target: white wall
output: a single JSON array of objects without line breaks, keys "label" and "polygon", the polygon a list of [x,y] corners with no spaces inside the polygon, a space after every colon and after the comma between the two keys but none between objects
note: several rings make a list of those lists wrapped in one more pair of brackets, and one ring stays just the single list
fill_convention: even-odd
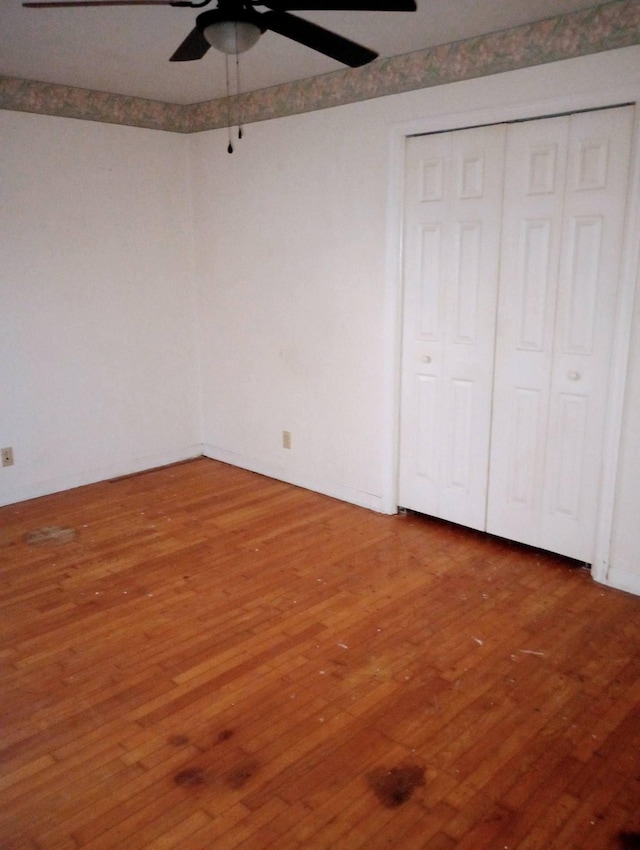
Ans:
[{"label": "white wall", "polygon": [[[204,440],[211,455],[365,504],[380,507],[384,436],[381,417],[387,404],[382,341],[385,333],[384,288],[386,185],[387,154],[384,125],[369,140],[370,122],[355,120],[351,109],[310,114],[248,127],[233,156],[227,154],[223,133],[206,134],[193,139],[197,277],[200,285]],[[291,431],[292,449],[282,449],[282,430]]]},{"label": "white wall", "polygon": [[[402,139],[406,134],[619,103],[640,97],[640,48],[629,49],[252,125],[232,156],[226,153],[226,133],[219,131],[192,136],[197,281],[200,289],[203,399],[203,438],[208,455],[385,511],[395,506],[398,317],[400,278],[398,271]],[[640,482],[637,477],[620,482],[616,526],[617,546],[624,538],[626,549],[638,551],[634,565],[640,592],[640,551],[637,521],[623,517],[622,501],[640,503]],[[628,420],[624,440],[624,458],[640,458]],[[282,429],[292,432],[292,449],[281,448]]]},{"label": "white wall", "polygon": [[[0,247],[0,446],[13,445],[17,465],[0,471],[0,504],[188,456],[203,448],[210,455],[380,510],[394,509],[400,282],[398,271],[402,140],[405,134],[634,100],[640,95],[640,48],[629,49],[252,125],[230,157],[224,130],[183,137],[149,131],[6,112],[0,113]],[[634,341],[614,522],[612,584],[623,569],[627,588],[640,592],[640,525],[636,519],[640,496],[640,448],[633,432],[640,410],[640,342]],[[292,449],[281,447],[281,431],[292,433]],[[188,274],[192,232],[195,245],[193,275]]]},{"label": "white wall", "polygon": [[14,448],[15,466],[0,470],[0,504],[6,503],[182,458],[199,452],[190,240],[191,231],[187,149],[184,138],[152,131],[0,111],[0,257],[0,445]]},{"label": "white wall", "polygon": [[606,578],[608,584],[640,594],[640,381],[640,296],[636,301],[633,322],[633,337],[630,355],[623,425],[623,439],[620,449],[619,468],[609,569]]}]

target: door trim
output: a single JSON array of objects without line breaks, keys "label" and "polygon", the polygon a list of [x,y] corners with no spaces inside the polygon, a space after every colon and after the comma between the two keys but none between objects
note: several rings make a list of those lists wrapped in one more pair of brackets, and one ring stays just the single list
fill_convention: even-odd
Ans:
[{"label": "door trim", "polygon": [[614,339],[609,376],[609,413],[605,423],[604,446],[604,460],[602,473],[601,506],[599,513],[595,548],[596,556],[592,565],[592,577],[601,583],[608,584],[611,565],[609,559],[613,526],[617,477],[623,421],[625,394],[636,292],[640,292],[640,185],[640,97],[635,104],[634,128],[631,149],[630,174],[622,254],[620,283],[616,307]]}]

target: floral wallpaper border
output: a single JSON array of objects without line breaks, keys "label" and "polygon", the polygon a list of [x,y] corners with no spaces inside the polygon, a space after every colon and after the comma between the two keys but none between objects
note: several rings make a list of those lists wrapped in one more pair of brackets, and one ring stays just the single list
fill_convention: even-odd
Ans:
[{"label": "floral wallpaper border", "polygon": [[177,132],[191,132],[184,106],[122,95],[17,78],[0,76],[0,109],[42,114]]},{"label": "floral wallpaper border", "polygon": [[[616,0],[607,4],[490,34],[374,62],[361,68],[341,70],[330,74],[247,93],[237,98],[234,104],[234,124],[240,116],[245,124],[523,68],[633,45],[640,43],[640,0]],[[226,98],[186,106],[9,77],[0,77],[0,108],[185,133],[190,133],[226,126],[228,112]]]}]

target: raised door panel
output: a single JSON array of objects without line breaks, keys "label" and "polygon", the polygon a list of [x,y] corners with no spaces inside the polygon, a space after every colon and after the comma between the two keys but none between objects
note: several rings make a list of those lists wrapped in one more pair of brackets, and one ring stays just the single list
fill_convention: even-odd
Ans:
[{"label": "raised door panel", "polygon": [[562,245],[555,325],[554,353],[550,384],[549,432],[541,526],[541,546],[587,562],[593,561],[601,486],[603,442],[607,408],[608,387],[626,203],[633,118],[633,110],[629,107],[572,115],[570,121],[570,139],[563,218]]},{"label": "raised door panel", "polygon": [[562,117],[510,126],[507,139],[498,320],[496,348],[489,497],[487,516],[487,531],[533,545],[539,545],[545,473],[550,384],[554,344],[554,320],[560,262],[564,188],[569,136],[569,118]]},{"label": "raised door panel", "polygon": [[443,385],[442,374],[442,352],[444,344],[445,302],[445,283],[443,271],[445,260],[445,236],[450,163],[447,134],[428,138],[432,141],[427,147],[418,140],[409,140],[407,144],[404,245],[404,307],[400,474],[399,504],[429,513],[437,508],[439,481],[439,448],[441,428],[438,413],[442,408]]},{"label": "raised door panel", "polygon": [[405,213],[404,295],[399,484],[399,502],[402,506],[481,529],[485,522],[499,247],[500,234],[496,222],[500,220],[505,128],[498,126],[409,139],[407,143]]},{"label": "raised door panel", "polygon": [[487,531],[588,562],[593,560],[598,512],[607,393],[624,218],[633,110],[623,108],[531,122],[509,127],[496,362],[490,486]]}]

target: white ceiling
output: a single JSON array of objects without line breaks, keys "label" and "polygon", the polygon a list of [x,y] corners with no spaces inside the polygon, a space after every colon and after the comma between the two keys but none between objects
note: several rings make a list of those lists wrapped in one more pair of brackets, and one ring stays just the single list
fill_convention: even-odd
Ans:
[{"label": "white ceiling", "polygon": [[[171,64],[168,59],[192,28],[199,9],[153,6],[62,9],[24,9],[19,0],[0,0],[0,75],[55,83],[182,104],[211,100],[225,95],[225,57],[211,49],[201,61]],[[380,52],[381,57],[394,56],[598,5],[596,0],[446,0],[417,0],[417,13],[363,12],[292,12]],[[267,31],[254,48],[240,57],[241,90],[248,91],[324,74],[345,67],[335,61],[276,34]],[[206,9],[216,8],[214,0]]]}]

